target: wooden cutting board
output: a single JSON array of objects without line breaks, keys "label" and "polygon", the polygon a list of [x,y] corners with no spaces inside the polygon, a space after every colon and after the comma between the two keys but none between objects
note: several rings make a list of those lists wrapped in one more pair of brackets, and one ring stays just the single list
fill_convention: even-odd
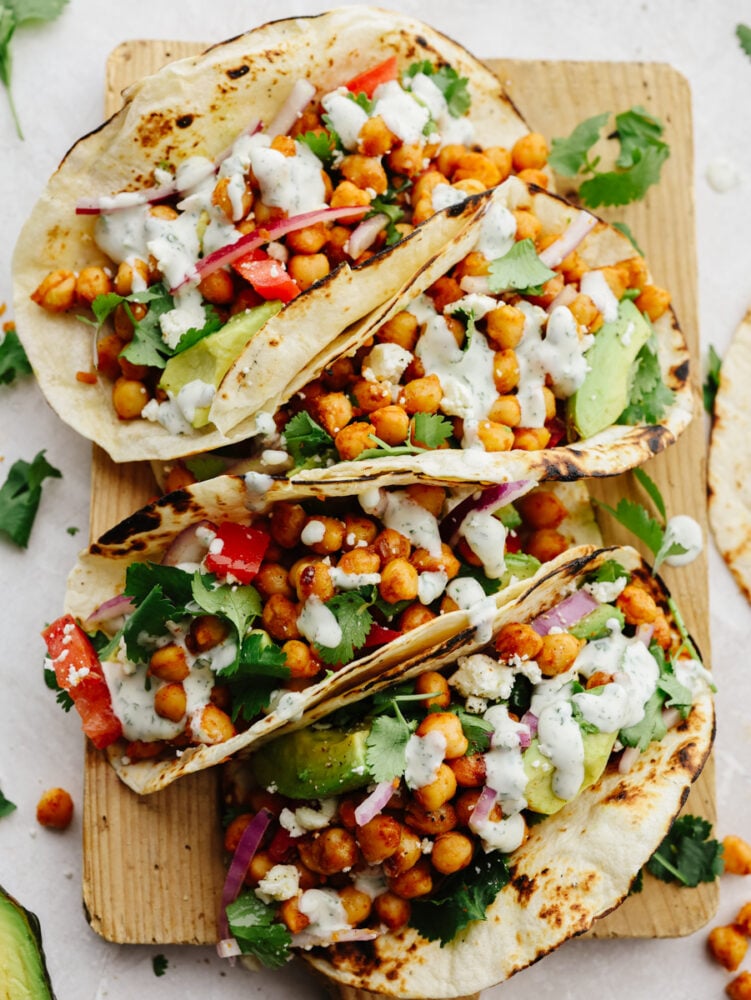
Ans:
[{"label": "wooden cutting board", "polygon": [[[122,785],[99,753],[87,747],[85,769],[83,897],[92,928],[109,941],[123,943],[214,943],[216,912],[224,875],[217,771],[190,776],[164,791],[141,799]],[[693,157],[690,94],[686,79],[664,64],[491,61],[527,122],[548,137],[565,136],[583,119],[606,110],[620,112],[638,103],[664,121],[671,152],[660,183],[642,203],[609,213],[610,218],[628,223],[645,253],[657,282],[672,289],[673,301],[693,353],[695,381],[699,379],[693,183]],[[715,913],[718,900],[717,883],[691,890],[672,888],[647,876],[644,891],[596,924],[591,934],[596,937],[670,937],[688,934],[703,926]],[[697,390],[697,418],[678,444],[649,464],[649,472],[663,491],[669,513],[689,513],[700,522],[706,535],[705,488],[705,443]],[[92,476],[91,537],[96,537],[154,495],[156,488],[147,464],[114,465],[100,449],[94,448]],[[122,88],[170,60],[196,53],[201,46],[177,42],[136,41],[123,44],[112,53],[107,66],[106,101],[108,114],[120,107]],[[705,658],[709,657],[707,564],[704,555],[688,567],[663,573]],[[713,768],[710,762],[691,794],[687,808],[715,820]],[[626,494],[645,501],[631,475],[592,483],[592,493],[612,504]],[[601,520],[605,541],[634,543],[633,537],[604,514]],[[342,991],[347,997],[364,996],[357,991]]]}]

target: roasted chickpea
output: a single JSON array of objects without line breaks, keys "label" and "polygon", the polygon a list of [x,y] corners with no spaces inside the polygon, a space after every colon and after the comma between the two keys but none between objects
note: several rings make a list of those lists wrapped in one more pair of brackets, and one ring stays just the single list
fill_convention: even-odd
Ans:
[{"label": "roasted chickpea", "polygon": [[98,266],[90,266],[82,269],[77,277],[75,288],[76,300],[88,306],[98,295],[110,293],[113,287],[111,278],[103,268]]},{"label": "roasted chickpea", "polygon": [[139,381],[120,377],[115,381],[112,392],[113,406],[118,417],[123,420],[131,420],[141,416],[141,412],[150,399],[149,393],[145,385]]},{"label": "roasted chickpea", "polygon": [[399,141],[395,134],[391,132],[381,116],[377,115],[368,119],[363,125],[358,136],[358,149],[367,157],[378,157],[390,152],[394,145]]},{"label": "roasted chickpea", "polygon": [[63,312],[71,308],[75,304],[76,294],[76,277],[73,271],[58,269],[48,274],[30,296],[34,302],[49,312],[56,313]]},{"label": "roasted chickpea", "polygon": [[504,625],[497,634],[495,644],[496,650],[502,660],[508,661],[515,657],[532,660],[536,658],[542,647],[542,638],[529,624],[512,622]]},{"label": "roasted chickpea", "polygon": [[319,515],[308,518],[302,536],[308,547],[314,552],[321,555],[329,555],[339,551],[342,547],[346,530],[345,523],[338,518],[328,516]]},{"label": "roasted chickpea", "polygon": [[233,854],[237,848],[243,833],[254,817],[253,812],[246,812],[238,815],[233,818],[226,828],[224,834],[224,850],[229,854]]},{"label": "roasted chickpea", "polygon": [[739,911],[733,924],[738,927],[747,937],[751,936],[751,902],[743,905]]},{"label": "roasted chickpea", "polygon": [[640,295],[635,301],[636,306],[641,312],[646,312],[652,322],[654,322],[662,316],[667,310],[670,304],[671,298],[669,291],[654,285],[645,284]]},{"label": "roasted chickpea", "polygon": [[512,211],[516,221],[516,229],[515,238],[518,242],[524,239],[530,239],[536,241],[542,230],[542,224],[538,218],[530,211],[525,209],[517,209]]},{"label": "roasted chickpea", "polygon": [[381,564],[380,558],[376,552],[369,548],[355,548],[343,553],[337,564],[337,568],[346,574],[370,574],[379,572]]},{"label": "roasted chickpea", "polygon": [[320,672],[320,664],[318,660],[313,654],[310,648],[305,642],[298,640],[289,640],[282,645],[282,650],[286,656],[285,665],[289,670],[291,678],[296,679],[314,677]]},{"label": "roasted chickpea", "polygon": [[415,568],[404,557],[390,560],[382,569],[380,581],[378,585],[379,592],[382,598],[389,603],[395,603],[405,600],[414,600],[418,594],[418,574]]},{"label": "roasted chickpea", "polygon": [[74,809],[74,803],[69,793],[63,788],[56,787],[47,790],[41,795],[36,808],[36,820],[43,827],[60,830],[67,829],[72,821]]},{"label": "roasted chickpea", "polygon": [[577,323],[591,332],[595,332],[602,324],[602,315],[592,299],[586,294],[580,293],[576,297],[568,306]]},{"label": "roasted chickpea", "polygon": [[566,632],[560,633],[550,633],[542,637],[542,646],[536,658],[538,665],[544,676],[554,676],[566,672],[573,664],[581,648],[583,641]]},{"label": "roasted chickpea", "polygon": [[545,427],[537,428],[526,428],[518,427],[514,429],[514,447],[523,450],[531,451],[542,450],[548,445],[551,435],[549,430]]},{"label": "roasted chickpea", "polygon": [[426,413],[434,413],[438,412],[443,396],[443,392],[440,381],[437,375],[431,374],[408,382],[402,388],[398,401],[409,415],[419,412]]},{"label": "roasted chickpea", "polygon": [[303,507],[298,503],[275,503],[270,516],[270,532],[274,541],[283,548],[292,549],[299,543],[301,534],[307,519],[307,515]]},{"label": "roasted chickpea", "polygon": [[409,432],[410,421],[407,412],[403,407],[396,404],[390,404],[381,407],[370,413],[370,421],[373,427],[373,431],[378,438],[390,445],[399,445],[405,441]]},{"label": "roasted chickpea", "polygon": [[434,780],[429,783],[413,791],[414,799],[427,811],[435,811],[453,798],[456,792],[457,784],[453,771],[446,763],[441,763],[438,768]]},{"label": "roasted chickpea", "polygon": [[429,862],[421,858],[414,866],[403,873],[389,879],[389,887],[392,893],[404,899],[412,899],[427,895],[433,890],[433,879]]},{"label": "roasted chickpea", "polygon": [[422,846],[420,837],[408,827],[403,825],[401,831],[401,836],[397,850],[383,862],[383,868],[386,875],[392,877],[402,873],[413,867],[422,855]]},{"label": "roasted chickpea", "polygon": [[423,548],[416,549],[410,557],[410,561],[420,573],[425,572],[436,572],[441,571],[445,572],[449,580],[458,575],[461,565],[453,551],[446,543],[441,543],[441,549],[440,554],[434,554]]},{"label": "roasted chickpea", "polygon": [[289,581],[288,571],[283,565],[273,562],[263,562],[254,580],[253,584],[265,598],[277,593],[282,594],[291,599],[294,592]]},{"label": "roasted chickpea", "polygon": [[474,850],[472,840],[466,835],[456,831],[452,831],[440,835],[436,838],[430,858],[433,867],[442,874],[451,874],[468,866],[472,859]]},{"label": "roasted chickpea", "polygon": [[378,528],[375,522],[369,518],[361,515],[346,514],[344,519],[345,527],[344,549],[361,548],[371,544],[375,539],[378,533]]},{"label": "roasted chickpea", "polygon": [[494,147],[488,147],[484,150],[485,156],[493,162],[499,171],[500,175],[500,179],[499,183],[507,179],[511,172],[512,168],[512,160],[510,150],[504,147],[496,146]]},{"label": "roasted chickpea", "polygon": [[714,959],[729,971],[735,971],[744,959],[748,946],[748,940],[741,930],[732,925],[714,927],[710,932],[708,938],[708,948]]},{"label": "roasted chickpea", "polygon": [[511,428],[502,423],[489,420],[482,420],[478,422],[477,435],[485,450],[492,453],[501,452],[511,450],[514,444],[514,436]]},{"label": "roasted chickpea", "polygon": [[488,337],[497,348],[503,350],[515,348],[521,340],[524,332],[525,316],[521,309],[504,302],[486,315],[486,332]]},{"label": "roasted chickpea", "polygon": [[403,175],[411,178],[416,177],[422,172],[425,153],[421,143],[404,143],[389,153],[386,158],[388,167],[391,172]]},{"label": "roasted chickpea", "polygon": [[418,322],[415,315],[407,311],[403,311],[398,313],[380,327],[376,334],[376,339],[383,342],[396,344],[409,351],[413,351],[418,339]]},{"label": "roasted chickpea", "polygon": [[440,732],[446,740],[446,748],[444,756],[448,760],[463,756],[467,751],[469,745],[458,716],[452,712],[432,712],[421,721],[416,731],[418,736],[423,736],[433,732]]},{"label": "roasted chickpea", "polygon": [[115,333],[126,343],[133,339],[134,332],[134,322],[140,322],[146,315],[148,311],[148,304],[137,302],[129,302],[127,303],[120,303],[113,312],[113,322]]},{"label": "roasted chickpea", "polygon": [[304,558],[294,565],[290,572],[290,579],[296,589],[296,593],[299,601],[303,602],[310,596],[314,595],[324,602],[334,596],[335,590],[328,566],[320,560],[308,558]]},{"label": "roasted chickpea", "polygon": [[184,488],[197,482],[196,476],[181,462],[177,461],[168,471],[165,479],[164,492],[167,493]]},{"label": "roasted chickpea", "polygon": [[520,373],[516,352],[512,349],[505,349],[494,353],[493,371],[495,386],[499,395],[507,394],[518,385]]},{"label": "roasted chickpea", "polygon": [[391,404],[391,393],[390,384],[383,382],[360,379],[351,386],[351,392],[355,399],[357,407],[365,413],[370,413]]},{"label": "roasted chickpea", "polygon": [[226,621],[214,615],[201,615],[195,617],[191,622],[188,634],[186,638],[186,644],[192,653],[197,653],[205,651],[214,647],[226,639],[229,634],[229,626]]},{"label": "roasted chickpea", "polygon": [[427,671],[418,677],[415,686],[416,694],[428,695],[420,702],[426,709],[437,708],[447,708],[451,700],[449,685],[445,677],[437,671]]},{"label": "roasted chickpea", "polygon": [[281,902],[279,909],[279,914],[280,918],[292,934],[300,933],[310,924],[310,918],[299,910],[299,897],[294,897]]},{"label": "roasted chickpea", "polygon": [[402,824],[392,816],[382,814],[375,817],[367,823],[357,828],[356,837],[364,859],[369,864],[379,864],[394,854],[399,847],[402,835]]},{"label": "roasted chickpea", "polygon": [[367,893],[357,889],[354,885],[348,885],[339,890],[339,896],[345,911],[350,925],[355,926],[363,923],[369,918],[373,905],[370,897]]},{"label": "roasted chickpea", "polygon": [[425,810],[417,801],[413,800],[409,804],[405,813],[405,821],[414,832],[426,836],[435,836],[455,828],[458,822],[456,811],[452,803],[447,802],[436,810]]},{"label": "roasted chickpea", "polygon": [[422,626],[433,620],[437,614],[423,604],[416,602],[404,610],[400,615],[398,621],[399,629],[404,632],[409,631]]},{"label": "roasted chickpea", "polygon": [[350,181],[362,190],[371,189],[378,194],[384,194],[388,188],[388,180],[385,169],[377,157],[367,156],[360,154],[351,154],[343,157],[339,168],[344,178]]},{"label": "roasted chickpea", "polygon": [[134,281],[137,275],[138,281],[145,284],[148,280],[148,266],[145,261],[138,259],[132,262],[121,262],[116,273],[114,281],[114,289],[119,295],[128,296],[134,291]]},{"label": "roasted chickpea", "polygon": [[396,559],[408,559],[411,552],[411,544],[408,538],[392,528],[385,528],[377,534],[372,543],[374,551],[379,555],[382,565]]},{"label": "roasted chickpea", "polygon": [[448,762],[454,774],[458,786],[465,788],[475,788],[480,787],[484,784],[486,776],[486,768],[483,754],[476,753],[459,757]]},{"label": "roasted chickpea", "polygon": [[298,254],[291,257],[286,265],[288,273],[303,291],[322,279],[330,272],[330,263],[325,254],[320,253],[314,254]]},{"label": "roasted chickpea", "polygon": [[[514,428],[518,426],[521,420],[521,407],[517,396],[513,395],[504,395],[498,397],[489,410],[488,417],[490,421],[504,425],[509,428]],[[514,440],[512,435],[512,445]]]},{"label": "roasted chickpea", "polygon": [[325,875],[331,875],[351,868],[359,861],[359,851],[355,838],[352,833],[342,827],[329,827],[316,836],[299,840],[298,851],[302,862],[312,871]]},{"label": "roasted chickpea", "polygon": [[202,710],[197,724],[193,722],[193,738],[194,742],[205,744],[215,744],[224,742],[236,735],[236,729],[230,717],[210,701]]},{"label": "roasted chickpea", "polygon": [[566,538],[554,528],[544,528],[533,532],[527,540],[526,551],[542,562],[548,562],[564,552],[569,547]]},{"label": "roasted chickpea", "polygon": [[165,742],[160,740],[150,741],[151,742],[137,740],[135,741],[130,741],[126,744],[124,756],[130,760],[142,760],[154,758],[160,754],[165,746]]},{"label": "roasted chickpea", "polygon": [[285,238],[285,245],[291,254],[315,254],[321,251],[326,244],[329,236],[325,223],[319,222],[287,234]]},{"label": "roasted chickpea", "polygon": [[439,185],[449,183],[447,178],[437,170],[433,169],[429,169],[424,173],[414,182],[411,193],[413,203],[415,203],[423,197],[428,197],[432,202],[432,191]]},{"label": "roasted chickpea", "polygon": [[187,696],[183,685],[178,682],[169,682],[158,688],[154,695],[154,710],[158,716],[173,722],[178,722],[185,716],[187,704]]},{"label": "roasted chickpea", "polygon": [[517,172],[526,169],[540,169],[546,165],[548,156],[548,147],[544,136],[538,132],[530,132],[517,140],[511,149],[513,169]]},{"label": "roasted chickpea", "polygon": [[387,891],[376,897],[373,903],[373,907],[379,920],[390,930],[396,930],[406,925],[411,917],[411,909],[409,901]]},{"label": "roasted chickpea", "polygon": [[488,157],[482,153],[476,152],[466,152],[458,160],[451,179],[456,182],[468,179],[475,179],[482,183],[485,188],[490,188],[499,184],[502,178],[498,166]]},{"label": "roasted chickpea", "polygon": [[557,528],[567,516],[567,509],[553,492],[542,490],[538,490],[527,494],[516,501],[515,505],[525,524],[532,529],[549,528]]},{"label": "roasted chickpea", "polygon": [[346,207],[369,206],[371,199],[370,195],[366,191],[361,189],[350,181],[344,180],[337,185],[332,194],[330,201],[330,207],[335,208]]},{"label": "roasted chickpea", "polygon": [[281,594],[273,594],[265,604],[262,613],[262,619],[264,627],[275,640],[282,641],[300,638],[300,633],[297,625],[298,607],[288,598]]},{"label": "roasted chickpea", "polygon": [[198,288],[203,298],[210,303],[218,305],[229,305],[235,297],[235,290],[234,281],[229,270],[219,269],[208,274],[200,281]]},{"label": "roasted chickpea", "polygon": [[631,625],[650,624],[656,619],[659,609],[654,599],[645,589],[634,584],[628,584],[621,593],[616,600],[616,606],[624,615],[627,624]]},{"label": "roasted chickpea", "polygon": [[148,673],[166,682],[182,681],[188,676],[189,670],[184,649],[176,644],[171,643],[158,649],[152,654],[149,663]]},{"label": "roasted chickpea", "polygon": [[724,872],[731,874],[747,875],[751,873],[751,845],[738,836],[728,835],[723,840]]},{"label": "roasted chickpea", "polygon": [[519,171],[517,176],[527,184],[533,184],[543,189],[547,189],[549,182],[548,175],[542,170],[531,168],[526,168]]},{"label": "roasted chickpea", "polygon": [[744,970],[726,985],[725,991],[730,1000],[751,1000],[751,972]]},{"label": "roasted chickpea", "polygon": [[345,461],[356,459],[362,452],[375,447],[377,443],[372,437],[374,426],[368,422],[355,422],[345,426],[336,434],[334,439],[335,447],[341,459]]},{"label": "roasted chickpea", "polygon": [[97,357],[96,367],[98,371],[113,381],[120,377],[121,371],[119,360],[119,356],[125,345],[122,339],[114,332],[110,332],[99,338],[96,345]]},{"label": "roasted chickpea", "polygon": [[446,276],[441,276],[427,290],[428,295],[433,301],[436,312],[443,313],[448,306],[462,298],[464,294],[458,281],[454,278]]},{"label": "roasted chickpea", "polygon": [[604,686],[613,682],[613,676],[606,672],[597,670],[588,678],[585,686],[587,690],[591,690],[595,688]]}]

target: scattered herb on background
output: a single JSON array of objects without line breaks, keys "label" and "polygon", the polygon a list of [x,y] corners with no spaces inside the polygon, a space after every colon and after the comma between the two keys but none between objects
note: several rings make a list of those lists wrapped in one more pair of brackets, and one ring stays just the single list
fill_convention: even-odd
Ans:
[{"label": "scattered herb on background", "polygon": [[32,373],[32,369],[20,340],[14,328],[5,330],[5,334],[0,343],[0,384],[10,384],[18,377]]},{"label": "scattered herb on background", "polygon": [[4,533],[19,547],[26,549],[41,497],[43,480],[49,477],[61,478],[61,472],[49,464],[44,457],[44,451],[40,451],[30,463],[20,459],[12,465],[6,480],[0,489],[0,532]]},{"label": "scattered herb on background", "polygon": [[710,822],[698,816],[685,815],[675,821],[667,835],[646,865],[648,871],[660,880],[667,882],[676,882],[689,887],[695,887],[701,882],[713,882],[724,870],[722,843],[709,837],[712,830]]},{"label": "scattered herb on background", "polygon": [[751,28],[745,24],[739,23],[736,27],[736,35],[743,50],[747,55],[751,56]]},{"label": "scattered herb on background", "polygon": [[615,221],[610,224],[624,235],[625,235],[640,255],[644,256],[644,252],[638,243],[631,229],[625,222]]},{"label": "scattered herb on background", "polygon": [[5,797],[0,789],[0,818],[4,818],[16,809],[16,805]]},{"label": "scattered herb on background", "polygon": [[713,411],[715,398],[719,387],[719,383],[722,360],[716,351],[713,345],[710,345],[708,353],[706,376],[703,385],[703,400],[705,411],[711,415]]},{"label": "scattered herb on background", "polygon": [[615,116],[615,129],[606,137],[618,139],[619,153],[613,170],[599,170],[600,157],[590,158],[590,153],[610,118],[609,112],[594,116],[579,124],[567,138],[553,138],[549,159],[550,167],[562,176],[576,177],[582,174],[585,178],[579,188],[579,197],[582,203],[592,208],[601,206],[625,205],[643,198],[649,187],[658,182],[663,164],[670,155],[669,147],[662,138],[664,128],[661,122],[638,105]]},{"label": "scattered herb on background", "polygon": [[160,977],[164,975],[168,966],[168,960],[164,954],[156,954],[152,960],[152,965],[155,976]]},{"label": "scattered herb on background", "polygon": [[68,0],[0,0],[0,81],[5,86],[12,116],[19,138],[24,139],[11,88],[11,71],[12,67],[11,42],[16,28],[32,22],[42,22],[54,20],[61,12]]},{"label": "scattered herb on background", "polygon": [[78,534],[80,530],[77,526],[71,526],[66,529],[67,532],[70,536],[74,536]]}]

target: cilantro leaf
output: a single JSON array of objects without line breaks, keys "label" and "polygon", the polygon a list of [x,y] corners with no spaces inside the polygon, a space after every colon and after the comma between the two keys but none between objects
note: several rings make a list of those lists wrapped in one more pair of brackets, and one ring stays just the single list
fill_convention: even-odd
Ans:
[{"label": "cilantro leaf", "polygon": [[164,595],[177,606],[184,607],[192,598],[192,575],[176,567],[152,563],[133,563],[127,568],[124,594],[133,598],[134,604],[138,605],[144,600],[155,586],[160,586]]},{"label": "cilantro leaf", "polygon": [[622,169],[629,169],[637,163],[642,152],[646,148],[663,149],[667,152],[668,148],[661,138],[664,130],[663,126],[657,119],[650,115],[641,107],[636,106],[627,111],[616,115],[616,134],[620,143],[620,152],[615,164]]},{"label": "cilantro leaf", "polygon": [[274,922],[274,910],[262,902],[253,891],[243,893],[233,902],[227,906],[226,911],[230,931],[237,941],[243,953],[252,955],[268,968],[280,968],[290,959],[291,935],[285,924]]},{"label": "cilantro leaf", "polygon": [[443,94],[452,117],[461,117],[467,113],[471,105],[471,98],[468,88],[469,80],[465,77],[460,77],[456,70],[447,65],[434,67],[428,60],[411,64],[407,71],[407,77],[413,77],[420,73],[427,75]]},{"label": "cilantro leaf", "polygon": [[37,21],[50,21],[58,16],[68,0],[0,0],[0,81],[5,86],[12,116],[19,139],[24,139],[11,90],[11,75],[12,61],[10,45],[16,28]]},{"label": "cilantro leaf", "polygon": [[611,225],[625,235],[640,255],[644,256],[644,252],[638,243],[633,233],[628,225],[624,222],[614,221]]},{"label": "cilantro leaf", "polygon": [[50,669],[45,666],[43,673],[45,685],[48,689],[56,692],[56,702],[65,712],[69,712],[73,706],[73,701],[68,692],[59,685],[56,674],[55,669]]},{"label": "cilantro leaf", "polygon": [[595,572],[587,576],[587,582],[591,582],[604,583],[611,582],[624,578],[628,579],[630,575],[626,569],[614,559],[608,559]]},{"label": "cilantro leaf", "polygon": [[677,882],[689,887],[695,887],[701,882],[712,882],[722,873],[724,868],[722,844],[715,839],[710,839],[711,823],[698,816],[686,815],[675,820],[667,835],[646,865],[648,871],[660,880],[667,882]]},{"label": "cilantro leaf", "polygon": [[[239,671],[256,676],[264,676],[287,679],[290,675],[290,670],[286,665],[287,655],[269,636],[265,631],[258,629],[250,632],[242,641],[238,665]],[[227,676],[231,668],[225,668],[218,671],[218,676]]]},{"label": "cilantro leaf", "polygon": [[155,976],[160,977],[164,975],[168,967],[168,960],[164,954],[157,954],[152,959],[152,966]]},{"label": "cilantro leaf", "polygon": [[363,646],[374,621],[369,610],[370,602],[355,591],[337,594],[326,602],[326,606],[334,615],[341,629],[342,635],[341,643],[334,647],[327,647],[314,643],[317,653],[326,664],[332,665],[351,662],[356,650]]},{"label": "cilantro leaf", "polygon": [[601,131],[610,117],[610,111],[591,117],[579,123],[567,138],[552,138],[548,161],[551,168],[560,175],[570,177],[576,176],[579,172],[589,166],[588,155],[589,151],[599,138]]},{"label": "cilantro leaf", "polygon": [[160,585],[155,585],[135,610],[127,619],[122,630],[122,634],[128,658],[135,663],[143,663],[149,659],[154,646],[154,640],[165,633],[165,622],[174,621],[184,614],[184,609],[175,605],[164,593]]},{"label": "cilantro leaf", "polygon": [[453,433],[453,427],[450,421],[442,415],[437,413],[432,414],[419,412],[414,414],[411,423],[411,438],[413,442],[419,442],[419,446],[430,449],[439,448]]},{"label": "cilantro leaf", "polygon": [[383,195],[377,196],[371,201],[369,210],[364,219],[381,214],[386,216],[386,245],[390,246],[402,240],[402,235],[396,228],[396,224],[404,218],[404,210],[392,200],[398,192],[392,191]]},{"label": "cilantro leaf", "polygon": [[48,21],[53,19],[61,13],[68,0],[3,0],[3,5],[11,10],[14,14],[18,25],[24,25],[31,21]]},{"label": "cilantro leaf", "polygon": [[0,488],[0,531],[8,536],[19,547],[26,548],[41,498],[43,480],[49,477],[61,478],[61,472],[49,464],[44,457],[44,451],[40,451],[30,463],[19,459],[11,466],[6,480]]},{"label": "cilantro leaf", "polygon": [[703,401],[705,411],[711,415],[714,407],[714,403],[719,387],[720,375],[722,360],[712,344],[710,345],[708,353],[707,364],[707,371],[703,386]]},{"label": "cilantro leaf", "polygon": [[459,932],[472,922],[486,919],[487,910],[511,878],[506,857],[497,851],[476,857],[467,868],[448,877],[442,884],[436,894],[427,899],[413,899],[410,925],[428,940],[440,940],[441,947],[454,939]]},{"label": "cilantro leaf", "polygon": [[627,498],[622,498],[615,509],[610,506],[599,501],[595,501],[601,507],[606,510],[613,516],[625,527],[634,534],[655,554],[659,551],[663,541],[664,530],[659,521],[651,516],[642,505]]},{"label": "cilantro leaf", "polygon": [[396,718],[389,715],[380,715],[374,720],[366,742],[366,765],[375,782],[390,781],[403,775],[406,767],[406,747],[410,736],[418,723],[407,723],[400,712]]},{"label": "cilantro leaf", "polygon": [[665,385],[662,377],[657,350],[657,342],[653,333],[637,355],[634,368],[628,406],[618,418],[617,423],[629,425],[639,423],[655,424],[661,419],[667,408],[674,402],[675,392]]},{"label": "cilantro leaf", "polygon": [[665,503],[659,488],[654,480],[641,468],[635,468],[633,471],[635,477],[644,490],[646,491],[664,521],[667,515]]},{"label": "cilantro leaf", "polygon": [[4,818],[14,811],[17,807],[16,805],[5,797],[0,789],[0,818]]},{"label": "cilantro leaf", "polygon": [[602,206],[619,206],[628,204],[643,198],[649,187],[659,182],[662,166],[669,155],[668,146],[658,147],[651,146],[643,150],[634,149],[630,152],[634,163],[627,170],[602,172],[582,183],[579,189],[579,196],[584,203],[593,209]]},{"label": "cilantro leaf", "polygon": [[740,23],[736,26],[736,30],[735,32],[742,49],[747,55],[751,56],[751,28],[745,24]]},{"label": "cilantro leaf", "polygon": [[227,584],[212,587],[207,575],[196,572],[192,579],[192,597],[204,611],[226,617],[234,624],[239,638],[242,639],[249,623],[261,614],[262,608],[260,595],[252,585],[239,586]]},{"label": "cilantro leaf", "polygon": [[463,732],[469,743],[468,755],[487,751],[490,747],[490,742],[494,727],[482,717],[468,712],[461,705],[451,710],[458,716],[461,723]]},{"label": "cilantro leaf", "polygon": [[532,294],[543,286],[555,273],[542,262],[537,253],[532,239],[526,238],[516,242],[504,256],[491,261],[488,282],[489,289],[493,294],[516,289],[523,294]]},{"label": "cilantro leaf", "polygon": [[322,129],[319,131],[309,131],[301,135],[297,136],[297,140],[303,142],[321,161],[326,166],[330,166],[337,148],[337,143],[334,136],[328,131]]},{"label": "cilantro leaf", "polygon": [[327,458],[336,456],[333,439],[307,412],[303,410],[290,419],[284,429],[283,436],[286,448],[293,458],[296,466],[311,464],[317,466],[325,464]]},{"label": "cilantro leaf", "polygon": [[667,730],[662,718],[663,696],[660,691],[656,690],[645,705],[645,713],[643,719],[633,726],[623,729],[619,733],[619,739],[624,746],[637,747],[643,752],[647,749],[651,742],[660,740],[664,737]]},{"label": "cilantro leaf", "polygon": [[18,377],[32,373],[32,369],[20,340],[14,329],[9,329],[0,343],[0,384],[10,384]]}]

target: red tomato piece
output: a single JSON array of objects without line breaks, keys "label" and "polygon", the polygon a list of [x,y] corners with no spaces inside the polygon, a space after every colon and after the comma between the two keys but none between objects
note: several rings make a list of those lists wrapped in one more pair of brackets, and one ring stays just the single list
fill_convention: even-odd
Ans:
[{"label": "red tomato piece", "polygon": [[509,533],[506,538],[505,547],[506,552],[514,554],[521,551],[521,541],[518,535]]},{"label": "red tomato piece", "polygon": [[268,853],[271,859],[277,864],[286,863],[292,860],[296,849],[294,840],[289,832],[284,827],[279,827],[273,836],[268,847]]},{"label": "red tomato piece", "polygon": [[356,76],[344,85],[352,94],[364,93],[370,99],[373,95],[374,90],[381,84],[396,79],[398,71],[396,56],[391,56],[384,61]]},{"label": "red tomato piece", "polygon": [[377,623],[373,623],[364,644],[364,648],[368,648],[383,645],[399,637],[403,634],[401,631],[393,630]]},{"label": "red tomato piece", "polygon": [[550,432],[551,436],[547,446],[549,448],[553,448],[566,438],[566,427],[563,421],[559,417],[554,417],[549,421],[545,425]]},{"label": "red tomato piece", "polygon": [[255,249],[232,263],[232,268],[248,282],[263,299],[270,300],[279,300],[286,303],[298,295],[301,290],[282,264],[261,250]]},{"label": "red tomato piece", "polygon": [[231,578],[234,583],[249,584],[257,574],[270,541],[270,536],[264,531],[232,522],[226,522],[217,528],[216,537],[212,542],[204,561],[207,570],[221,577]]},{"label": "red tomato piece", "polygon": [[110,745],[122,736],[122,725],[114,713],[110,695],[99,658],[89,638],[70,615],[64,615],[49,626],[42,632],[55,673],[58,685],[69,694],[81,718],[83,732],[99,750]]}]

